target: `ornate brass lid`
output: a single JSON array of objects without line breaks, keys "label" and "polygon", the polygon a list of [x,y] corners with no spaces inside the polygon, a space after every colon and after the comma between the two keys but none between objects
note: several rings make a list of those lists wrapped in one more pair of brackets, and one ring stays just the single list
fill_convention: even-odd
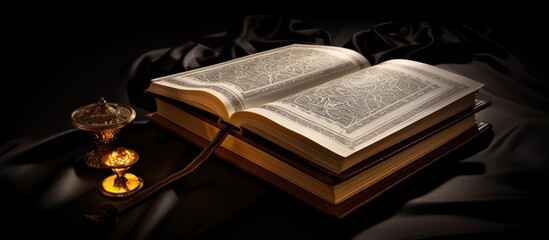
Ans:
[{"label": "ornate brass lid", "polygon": [[97,103],[89,104],[81,107],[73,111],[71,118],[72,124],[79,129],[87,131],[100,131],[118,129],[127,125],[133,121],[136,117],[136,113],[134,109],[127,105],[116,103],[109,103],[102,97],[100,97]]}]

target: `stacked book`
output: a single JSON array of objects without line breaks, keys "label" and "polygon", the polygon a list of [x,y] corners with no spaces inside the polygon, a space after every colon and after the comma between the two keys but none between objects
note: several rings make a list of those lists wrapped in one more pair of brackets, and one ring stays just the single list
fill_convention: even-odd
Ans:
[{"label": "stacked book", "polygon": [[474,115],[491,104],[477,98],[481,83],[438,67],[410,60],[396,59],[373,65],[359,53],[342,47],[315,45],[293,44],[189,71],[153,79],[147,91],[155,98],[157,109],[146,116],[152,121],[202,148],[207,147],[221,128],[233,129],[214,153],[220,158],[282,190],[313,207],[338,218],[346,217],[354,211],[491,128],[491,124],[478,121]]}]

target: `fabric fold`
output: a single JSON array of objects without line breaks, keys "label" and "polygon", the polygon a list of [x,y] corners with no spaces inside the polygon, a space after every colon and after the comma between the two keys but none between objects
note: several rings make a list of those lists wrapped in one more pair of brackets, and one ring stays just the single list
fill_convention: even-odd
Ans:
[{"label": "fabric fold", "polygon": [[499,57],[504,57],[507,53],[498,46],[472,28],[462,22],[441,22],[429,21],[407,22],[392,21],[378,24],[369,29],[357,32],[352,37],[344,46],[357,51],[362,54],[375,64],[391,59],[398,58],[404,58],[424,62],[429,64],[452,63],[465,63],[473,60],[474,53],[483,52],[487,52],[495,55]]}]

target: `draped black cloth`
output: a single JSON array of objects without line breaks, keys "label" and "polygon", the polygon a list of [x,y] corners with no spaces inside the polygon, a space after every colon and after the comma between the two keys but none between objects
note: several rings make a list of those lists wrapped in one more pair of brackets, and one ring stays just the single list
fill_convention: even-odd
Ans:
[{"label": "draped black cloth", "polygon": [[[91,168],[82,163],[83,156],[92,146],[91,138],[82,131],[72,128],[57,132],[13,139],[0,148],[0,171],[1,205],[4,221],[2,232],[8,236],[26,236],[70,237],[101,239],[431,239],[547,237],[548,191],[545,183],[549,175],[549,153],[546,139],[549,134],[549,110],[548,83],[535,74],[495,38],[493,31],[485,26],[474,26],[460,21],[385,21],[366,26],[354,25],[353,31],[343,45],[364,55],[374,64],[390,59],[405,58],[432,64],[472,78],[485,84],[478,97],[492,101],[493,105],[477,114],[477,119],[494,124],[491,132],[391,191],[344,219],[335,219],[312,209],[275,188],[213,156],[194,172],[163,189],[139,205],[119,215],[114,224],[95,225],[82,216],[95,210],[103,203],[117,200],[105,198],[98,191],[99,181],[113,173],[108,170]],[[143,112],[154,111],[154,100],[143,92],[152,78],[205,66],[293,43],[333,45],[334,35],[345,31],[332,32],[320,27],[310,27],[306,18],[295,15],[249,15],[234,24],[232,28],[171,47],[144,52],[129,65],[122,83],[127,91],[128,103]],[[201,150],[148,121],[141,119],[123,129],[117,141],[121,145],[136,150],[141,158],[129,171],[144,178],[146,187],[185,167]],[[349,25],[341,20],[341,29]]]}]

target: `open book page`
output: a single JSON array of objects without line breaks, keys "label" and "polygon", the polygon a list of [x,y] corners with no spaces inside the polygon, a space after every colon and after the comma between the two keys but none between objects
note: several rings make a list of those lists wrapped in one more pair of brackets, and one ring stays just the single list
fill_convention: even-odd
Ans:
[{"label": "open book page", "polygon": [[[235,114],[234,122],[261,134],[283,146],[297,152],[303,152],[310,154],[327,149],[335,154],[344,158],[379,141],[452,103],[463,109],[451,110],[458,113],[474,103],[474,96],[482,84],[467,78],[433,66],[407,60],[391,60],[364,69],[270,103]],[[465,96],[470,96],[465,105],[457,102]],[[330,155],[323,152],[318,155]],[[430,124],[435,124],[438,120]]]},{"label": "open book page", "polygon": [[254,54],[218,64],[164,77],[153,79],[149,90],[156,93],[185,102],[220,116],[227,122],[232,113],[275,100],[322,83],[328,80],[371,65],[367,59],[358,53],[349,49],[331,46],[294,44],[279,48]]}]

